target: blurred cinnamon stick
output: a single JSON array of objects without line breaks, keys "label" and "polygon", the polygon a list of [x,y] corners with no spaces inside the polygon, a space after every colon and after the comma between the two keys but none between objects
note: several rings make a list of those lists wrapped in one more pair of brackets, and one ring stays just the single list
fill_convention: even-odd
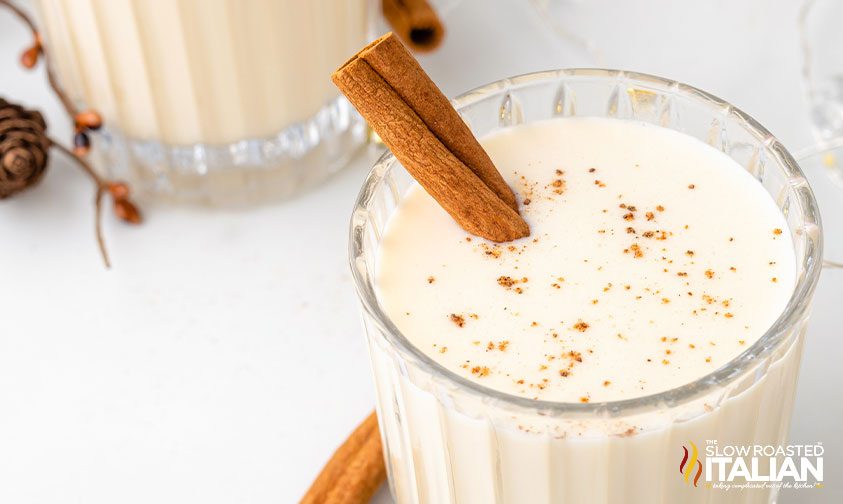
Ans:
[{"label": "blurred cinnamon stick", "polygon": [[382,13],[393,29],[411,49],[420,52],[432,51],[440,45],[444,37],[444,28],[437,14],[427,0],[382,0]]},{"label": "blurred cinnamon stick", "polygon": [[336,451],[299,504],[363,504],[368,502],[386,478],[386,473],[376,415],[373,411]]}]

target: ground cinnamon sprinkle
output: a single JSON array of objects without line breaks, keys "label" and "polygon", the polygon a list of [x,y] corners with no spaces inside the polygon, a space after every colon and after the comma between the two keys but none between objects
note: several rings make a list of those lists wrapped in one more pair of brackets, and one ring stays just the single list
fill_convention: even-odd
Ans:
[{"label": "ground cinnamon sprinkle", "polygon": [[573,325],[573,328],[580,332],[585,332],[590,326],[589,324],[581,320],[577,320],[579,321]]},{"label": "ground cinnamon sprinkle", "polygon": [[434,283],[435,281],[435,277],[433,276],[429,276],[427,279],[427,283],[430,284]]},{"label": "ground cinnamon sprinkle", "polygon": [[631,251],[632,252],[634,257],[636,258],[640,258],[644,255],[642,250],[638,244],[637,243],[633,243],[628,249],[623,249],[625,254],[630,252]]},{"label": "ground cinnamon sprinkle", "polygon": [[646,212],[645,216],[648,222],[654,220],[655,216],[653,212]]},{"label": "ground cinnamon sprinkle", "polygon": [[475,366],[471,368],[471,373],[479,376],[482,377],[488,376],[490,372],[489,368],[485,366]]},{"label": "ground cinnamon sprinkle", "polygon": [[515,279],[507,275],[503,275],[497,278],[497,283],[501,286],[508,290],[512,290],[517,293],[521,294],[525,291],[520,287],[516,287],[517,284],[522,283],[526,283],[530,280],[526,277],[519,279]]},{"label": "ground cinnamon sprinkle", "polygon": [[494,258],[500,258],[502,253],[501,247],[497,246],[488,246],[487,244],[483,244],[484,251],[485,255],[490,256]]},{"label": "ground cinnamon sprinkle", "polygon": [[715,278],[714,277],[715,275],[713,270],[709,269],[708,268],[705,272],[705,276],[709,279]]},{"label": "ground cinnamon sprinkle", "polygon": [[583,362],[582,361],[582,355],[580,352],[571,350],[567,354],[568,357],[573,360],[579,363]]},{"label": "ground cinnamon sprinkle", "polygon": [[511,287],[518,282],[512,278],[508,276],[501,276],[497,279],[497,283],[502,286],[507,287]]},{"label": "ground cinnamon sprinkle", "polygon": [[465,323],[465,318],[461,315],[453,313],[449,315],[450,320],[456,325],[461,328],[464,327]]}]

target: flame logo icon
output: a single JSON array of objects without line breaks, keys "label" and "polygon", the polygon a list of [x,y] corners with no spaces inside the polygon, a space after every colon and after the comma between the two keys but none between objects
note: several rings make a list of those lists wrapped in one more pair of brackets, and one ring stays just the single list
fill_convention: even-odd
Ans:
[{"label": "flame logo icon", "polygon": [[702,473],[702,466],[698,456],[699,455],[697,447],[693,442],[689,442],[691,449],[690,454],[687,447],[683,446],[684,455],[679,466],[680,472],[683,476],[685,482],[690,484],[691,476],[694,472],[696,468],[696,473],[693,479],[693,484],[696,488]]}]

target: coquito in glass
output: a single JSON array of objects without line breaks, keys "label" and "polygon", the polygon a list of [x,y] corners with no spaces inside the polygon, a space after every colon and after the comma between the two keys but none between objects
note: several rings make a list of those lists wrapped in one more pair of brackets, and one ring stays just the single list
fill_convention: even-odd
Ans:
[{"label": "coquito in glass", "polygon": [[363,44],[368,26],[367,0],[50,0],[35,2],[59,79],[73,100],[98,110],[104,116],[106,131],[98,146],[109,169],[127,170],[137,184],[160,195],[179,200],[214,203],[250,202],[293,195],[339,168],[365,137],[362,121],[326,78],[351,49]]},{"label": "coquito in glass", "polygon": [[723,491],[696,477],[707,439],[724,444],[781,444],[786,438],[810,297],[817,275],[819,228],[813,198],[791,158],[767,132],[723,102],[688,87],[649,76],[592,70],[541,73],[492,85],[456,101],[491,158],[516,193],[532,236],[499,245],[467,234],[387,156],[374,168],[361,197],[352,225],[353,268],[363,302],[392,491],[398,502],[514,503],[771,502],[776,490]]}]

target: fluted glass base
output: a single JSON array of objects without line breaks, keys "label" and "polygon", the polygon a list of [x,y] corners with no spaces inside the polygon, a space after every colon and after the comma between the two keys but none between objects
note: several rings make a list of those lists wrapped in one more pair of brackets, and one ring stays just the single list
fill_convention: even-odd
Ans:
[{"label": "fluted glass base", "polygon": [[147,197],[169,201],[213,205],[248,205],[280,200],[296,196],[342,168],[366,139],[366,126],[362,119],[344,98],[337,98],[329,103],[308,120],[295,124],[268,138],[243,140],[228,144],[167,145],[157,141],[131,139],[115,129],[108,129],[97,135],[94,162],[114,178],[127,180]]}]

